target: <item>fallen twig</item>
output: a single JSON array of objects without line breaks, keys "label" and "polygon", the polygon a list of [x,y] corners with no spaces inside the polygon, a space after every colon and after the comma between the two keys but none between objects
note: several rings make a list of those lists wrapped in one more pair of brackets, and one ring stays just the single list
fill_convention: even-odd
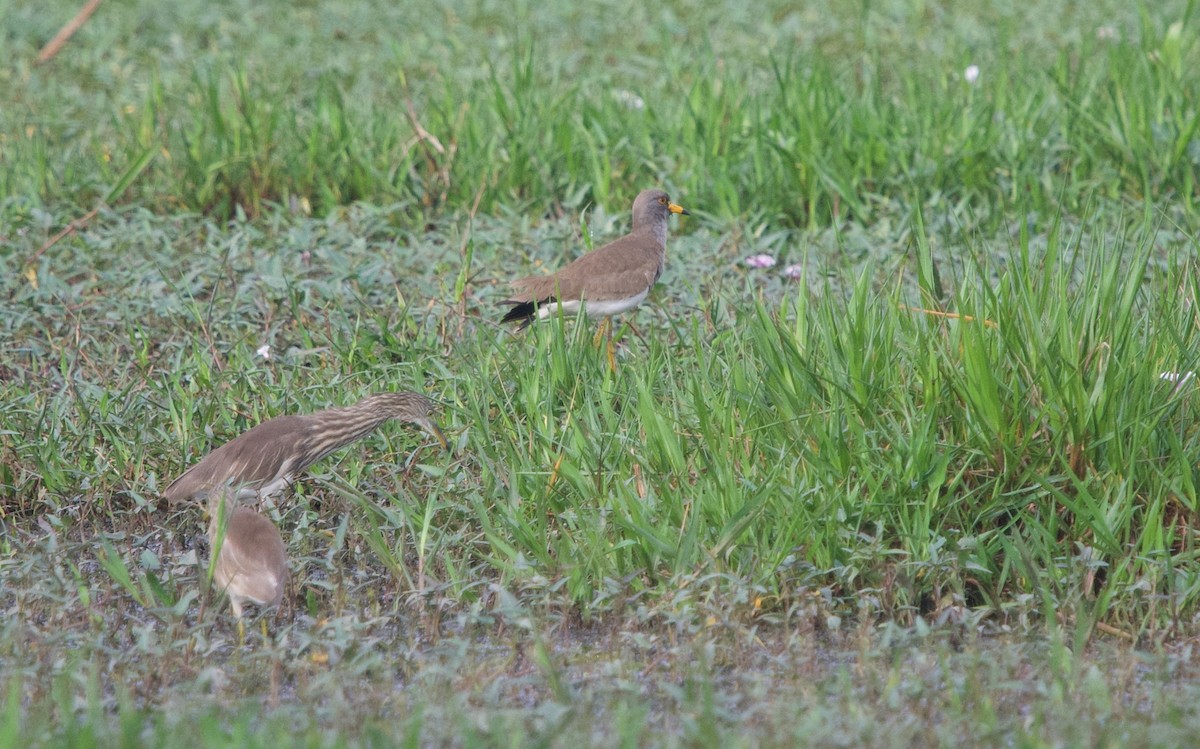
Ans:
[{"label": "fallen twig", "polygon": [[98,206],[84,215],[71,221],[71,222],[43,244],[40,248],[27,259],[26,265],[32,264],[35,261],[43,254],[67,235],[76,231],[86,225],[98,212],[101,206]]},{"label": "fallen twig", "polygon": [[54,57],[77,30],[83,25],[99,6],[101,0],[88,0],[75,17],[63,26],[57,33],[40,51],[37,58],[37,64],[43,64]]}]

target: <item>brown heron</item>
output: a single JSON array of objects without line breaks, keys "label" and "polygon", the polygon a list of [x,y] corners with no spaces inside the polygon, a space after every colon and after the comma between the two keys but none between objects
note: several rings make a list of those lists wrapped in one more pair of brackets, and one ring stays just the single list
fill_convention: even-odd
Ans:
[{"label": "brown heron", "polygon": [[192,497],[203,499],[216,489],[228,487],[233,500],[255,500],[268,497],[290,485],[298,474],[327,455],[369,434],[385,421],[396,419],[417,425],[429,433],[448,451],[449,445],[441,430],[431,416],[434,406],[425,396],[411,392],[373,394],[348,407],[326,409],[311,414],[279,416],[262,423],[215,449],[172,482],[162,493],[172,504]]},{"label": "brown heron", "polygon": [[266,517],[246,507],[236,505],[236,500],[229,501],[229,491],[213,491],[209,496],[210,521],[208,531],[211,553],[215,555],[213,575],[217,588],[228,595],[234,613],[240,623],[244,603],[248,602],[263,606],[275,606],[281,602],[288,579],[288,562],[285,545],[276,526]]}]

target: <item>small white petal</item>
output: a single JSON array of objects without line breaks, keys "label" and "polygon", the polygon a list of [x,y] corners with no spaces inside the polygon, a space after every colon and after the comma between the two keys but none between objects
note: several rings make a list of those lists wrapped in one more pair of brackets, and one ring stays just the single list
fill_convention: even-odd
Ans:
[{"label": "small white petal", "polygon": [[754,268],[768,268],[772,267],[777,263],[773,256],[765,254],[757,254],[746,258],[744,262],[747,265]]},{"label": "small white petal", "polygon": [[1185,372],[1179,372],[1165,371],[1159,374],[1161,379],[1168,382],[1174,383],[1175,386],[1173,392],[1177,392],[1194,381],[1196,376],[1195,372],[1190,370]]},{"label": "small white petal", "polygon": [[964,71],[963,76],[965,81],[969,84],[975,84],[979,78],[980,74],[980,68],[976,65],[969,65]]},{"label": "small white petal", "polygon": [[636,110],[640,110],[644,108],[645,104],[643,99],[632,91],[621,89],[616,92],[616,97],[622,104],[628,108]]},{"label": "small white petal", "polygon": [[265,359],[269,359],[271,355],[271,349],[270,344],[265,344],[256,350],[257,355]]}]

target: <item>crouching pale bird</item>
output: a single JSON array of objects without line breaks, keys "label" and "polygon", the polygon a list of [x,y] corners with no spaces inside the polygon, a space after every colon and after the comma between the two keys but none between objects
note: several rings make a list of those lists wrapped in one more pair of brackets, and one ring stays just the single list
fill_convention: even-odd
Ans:
[{"label": "crouching pale bird", "polygon": [[[501,322],[519,321],[522,329],[537,319],[545,319],[561,308],[564,314],[577,314],[584,305],[589,314],[605,316],[601,332],[610,330],[611,316],[634,309],[644,300],[663,272],[670,214],[690,215],[687,210],[671,202],[666,192],[655,189],[640,192],[633,203],[631,232],[578,258],[553,274],[525,277],[512,282],[515,293],[499,303],[511,305]],[[609,361],[613,363],[612,342],[609,338]]]},{"label": "crouching pale bird", "polygon": [[369,434],[385,421],[395,419],[414,424],[428,432],[448,451],[449,444],[431,415],[435,407],[425,396],[409,392],[373,394],[348,407],[327,409],[306,415],[285,415],[263,422],[214,450],[171,483],[162,494],[171,503],[218,494],[212,490],[227,487],[234,504],[242,500],[256,501],[270,496],[286,488],[309,466],[333,452]]},{"label": "crouching pale bird", "polygon": [[276,606],[281,602],[288,579],[288,562],[285,545],[276,526],[265,516],[228,498],[230,491],[214,491],[209,496],[210,521],[208,531],[210,548],[216,559],[213,569],[213,577],[217,589],[228,595],[235,616],[240,620],[243,612],[243,605],[248,602],[263,606]]}]

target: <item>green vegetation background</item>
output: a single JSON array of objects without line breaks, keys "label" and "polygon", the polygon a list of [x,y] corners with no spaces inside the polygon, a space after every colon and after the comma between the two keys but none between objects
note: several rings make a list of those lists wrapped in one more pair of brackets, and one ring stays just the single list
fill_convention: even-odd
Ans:
[{"label": "green vegetation background", "polygon": [[[161,508],[157,491],[205,451],[267,417],[346,403],[376,389],[419,389],[438,399],[457,454],[446,459],[394,427],[324,463],[274,510],[295,561],[297,617],[271,657],[286,664],[291,691],[305,693],[294,667],[339,653],[365,670],[379,665],[353,643],[407,641],[480,627],[494,634],[532,622],[614,623],[650,637],[715,629],[737,639],[888,623],[994,632],[1065,628],[1078,646],[1098,635],[1155,645],[1193,636],[1200,584],[1195,534],[1198,439],[1194,380],[1177,388],[1159,375],[1197,370],[1195,248],[1200,80],[1192,3],[452,3],[316,2],[106,3],[49,65],[34,65],[38,48],[77,10],[72,3],[0,3],[0,524],[1,665],[15,680],[8,692],[11,736],[52,735],[73,694],[145,705],[212,687],[200,653],[220,653],[242,697],[261,693],[259,676],[239,672],[227,620],[201,588],[198,512]],[[674,225],[665,278],[625,333],[620,368],[610,373],[585,324],[553,322],[513,337],[493,322],[505,279],[554,267],[625,230],[631,197],[659,185],[694,214]],[[70,642],[101,668],[90,675],[42,659]],[[128,655],[182,652],[188,656],[152,678]],[[721,739],[733,720],[694,731],[668,719],[669,735]],[[104,672],[134,675],[113,694],[98,686]],[[552,716],[515,722],[545,739]],[[1042,717],[1073,737],[1072,711]],[[535,660],[556,699],[554,659]],[[999,736],[1022,723],[1001,709]],[[776,259],[772,269],[747,266],[755,253]],[[651,708],[630,725],[657,725]]]}]

